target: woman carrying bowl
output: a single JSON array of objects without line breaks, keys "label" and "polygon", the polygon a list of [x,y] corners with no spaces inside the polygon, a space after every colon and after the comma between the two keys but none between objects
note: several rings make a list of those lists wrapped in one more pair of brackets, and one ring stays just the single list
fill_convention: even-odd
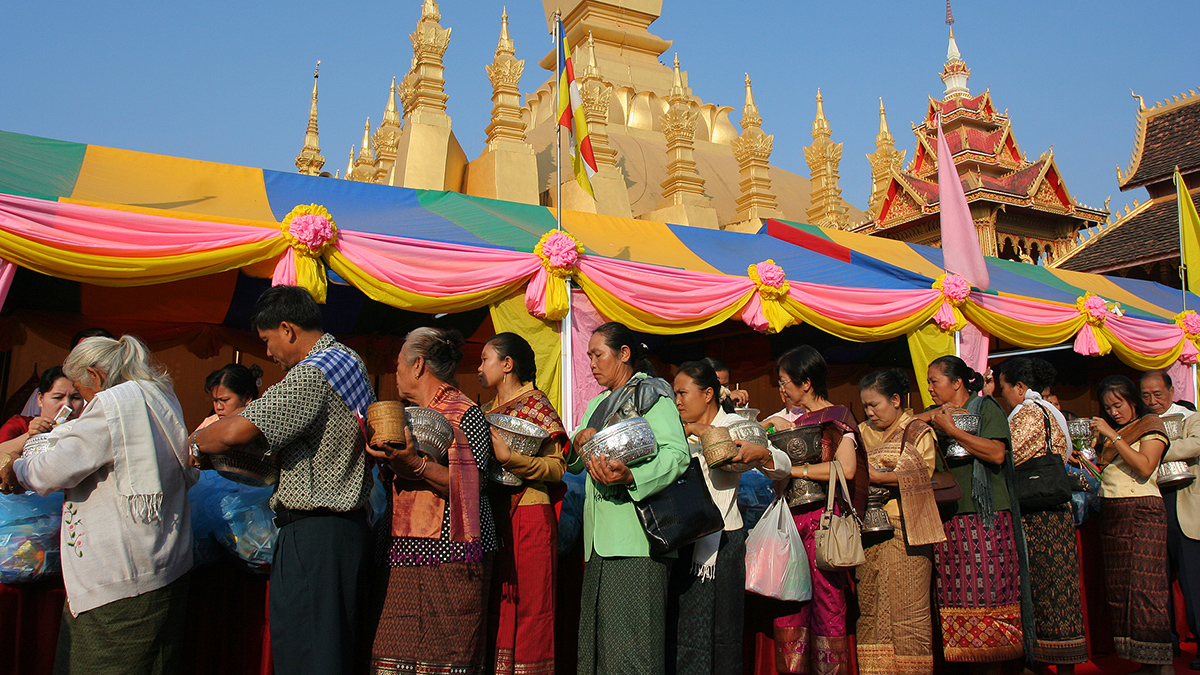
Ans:
[{"label": "woman carrying bowl", "polygon": [[397,359],[397,386],[402,399],[411,404],[436,410],[448,420],[453,432],[446,466],[419,453],[407,425],[404,443],[372,443],[367,452],[387,464],[393,474],[390,508],[383,520],[387,529],[383,537],[385,580],[371,652],[369,673],[432,672],[476,673],[484,670],[487,596],[497,538],[491,507],[486,495],[485,471],[493,455],[490,428],[480,408],[456,387],[456,370],[462,358],[463,339],[457,332],[422,326],[408,333]]},{"label": "woman carrying bowl", "polygon": [[1107,600],[1117,654],[1122,658],[1148,665],[1141,672],[1153,672],[1159,664],[1164,672],[1172,672],[1171,618],[1168,612],[1169,591],[1166,511],[1156,480],[1158,465],[1170,442],[1160,418],[1148,409],[1133,382],[1124,376],[1110,376],[1100,382],[1098,393],[1104,416],[1092,418],[1100,438],[1097,448],[1101,473],[1101,535]]},{"label": "woman carrying bowl", "polygon": [[[849,575],[844,571],[826,572],[815,567],[814,536],[825,508],[825,499],[816,502],[790,504],[793,517],[808,554],[812,584],[812,601],[803,604],[787,603],[786,615],[774,620],[776,662],[780,672],[793,673],[819,672],[849,674],[850,666],[846,621],[847,604],[845,591]],[[790,481],[807,480],[827,485],[832,471],[832,460],[838,460],[850,487],[854,509],[861,515],[865,510],[869,481],[866,453],[857,439],[857,423],[849,410],[828,400],[827,378],[828,366],[819,352],[811,346],[801,345],[782,354],[776,362],[780,388],[790,408],[797,407],[804,410],[793,423],[782,417],[771,418],[777,429],[817,425],[821,426],[821,451],[817,463],[798,463],[792,457]],[[839,510],[849,508],[840,497],[834,507]]]},{"label": "woman carrying bowl", "polygon": [[[710,493],[724,518],[724,531],[713,533],[680,550],[671,573],[669,600],[675,639],[668,642],[668,672],[699,675],[741,672],[743,616],[745,593],[745,534],[737,500],[741,474],[718,467],[710,468],[704,457],[701,437],[712,428],[754,423],[721,407],[721,383],[712,366],[702,361],[691,361],[681,365],[674,379],[675,403],[684,424],[691,455],[701,458],[700,465]],[[791,464],[784,452],[747,441],[739,441],[737,453],[728,463],[735,466],[757,468],[772,479],[787,478]]]},{"label": "woman carrying bowl", "polygon": [[932,621],[930,587],[932,568],[932,545],[946,541],[930,480],[935,468],[938,451],[934,431],[923,421],[915,418],[907,406],[911,385],[908,376],[898,368],[871,372],[859,382],[859,392],[867,418],[858,428],[869,458],[871,483],[893,489],[893,497],[883,506],[895,531],[889,539],[865,547],[866,563],[856,570],[857,590],[860,612],[856,631],[859,673],[885,675],[931,673],[933,669]]},{"label": "woman carrying bowl", "polygon": [[[953,440],[970,454],[965,458],[947,457],[948,466],[964,496],[943,510],[946,542],[935,545],[936,591],[942,629],[944,655],[948,662],[994,663],[1019,658],[1024,654],[1020,573],[1026,568],[1018,553],[1016,526],[1009,510],[1013,502],[1004,468],[1009,449],[1009,429],[1006,417],[994,399],[979,397],[984,378],[955,355],[934,359],[927,371],[928,387],[935,406],[919,417],[931,422],[944,449]],[[952,415],[968,412],[981,418],[977,435],[957,428]],[[986,639],[977,639],[976,632],[981,630]]]},{"label": "woman carrying bowl", "polygon": [[[1030,564],[1030,582],[1036,638],[1032,660],[1042,664],[1057,664],[1056,673],[1074,673],[1074,665],[1088,661],[1081,600],[1080,572],[1071,503],[1067,502],[1038,510],[1022,509],[1022,518]],[[1063,457],[1064,463],[1072,450],[1064,419],[1060,422],[1057,410],[1038,393],[1049,386],[1056,377],[1051,365],[1025,357],[1014,357],[1005,361],[996,369],[995,392],[1000,403],[1008,412],[1014,466],[1019,466],[1049,451]]]},{"label": "woman carrying bowl", "polygon": [[[681,476],[689,464],[688,446],[670,384],[652,376],[652,367],[634,333],[620,323],[611,322],[598,327],[591,336],[587,352],[593,376],[607,390],[588,402],[581,427],[574,433],[568,467],[574,474],[586,469],[584,519],[585,566],[581,607],[578,672],[582,675],[628,673],[655,675],[665,673],[666,603],[670,561],[650,556],[650,546],[633,504],[660,491]],[[628,464],[603,454],[585,459],[576,453],[599,431],[636,415],[647,421],[655,437],[655,451]]]},{"label": "woman carrying bowl", "polygon": [[550,432],[534,457],[513,452],[501,434],[491,431],[496,462],[525,481],[519,489],[501,494],[501,500],[494,502],[502,543],[495,560],[489,629],[495,637],[496,650],[494,667],[496,675],[554,672],[555,571],[557,558],[557,520],[548,485],[560,483],[566,468],[564,449],[568,440],[565,427],[545,393],[536,388],[535,353],[528,343],[516,333],[506,332],[495,335],[484,345],[478,373],[482,387],[497,390],[495,399],[482,407],[489,414],[503,414],[527,420]]}]

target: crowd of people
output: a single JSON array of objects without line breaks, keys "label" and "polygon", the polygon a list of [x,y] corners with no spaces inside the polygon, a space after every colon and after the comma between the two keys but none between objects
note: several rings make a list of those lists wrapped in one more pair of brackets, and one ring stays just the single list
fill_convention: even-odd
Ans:
[{"label": "crowd of people", "polygon": [[[455,331],[419,327],[408,334],[396,359],[397,395],[408,405],[437,411],[449,422],[453,435],[443,458],[405,431],[403,440],[374,441],[362,422],[376,396],[360,356],[323,331],[319,306],[301,287],[276,286],[259,297],[251,322],[285,377],[260,393],[257,371],[231,364],[207,378],[214,414],[189,435],[170,378],[136,337],[87,336],[39,382],[36,416],[18,416],[0,428],[0,492],[64,492],[62,567],[67,596],[55,670],[65,673],[158,673],[178,670],[192,553],[188,490],[214,455],[249,452],[277,464],[279,477],[271,502],[279,532],[270,573],[270,631],[277,673],[555,673],[556,626],[575,617],[558,616],[558,528],[565,473],[582,474],[583,570],[578,629],[579,674],[847,673],[931,673],[938,654],[948,672],[1010,672],[1021,660],[1067,672],[1087,659],[1074,500],[1035,482],[1060,471],[1078,491],[1089,487],[1064,414],[1050,396],[1056,373],[1046,361],[1018,356],[999,363],[986,379],[956,356],[939,357],[924,374],[933,407],[913,410],[911,379],[898,368],[870,372],[857,383],[865,420],[830,400],[827,363],[817,349],[802,345],[778,355],[774,368],[784,409],[760,422],[767,431],[819,428],[819,456],[799,457],[772,444],[739,439],[730,464],[760,473],[788,508],[807,555],[811,600],[746,600],[746,523],[738,498],[744,474],[708,466],[702,437],[745,420],[733,410],[750,402],[747,392],[728,389],[729,368],[712,359],[681,363],[670,380],[657,377],[636,334],[618,322],[600,325],[591,336],[586,356],[601,393],[588,402],[578,425],[562,419],[538,384],[535,352],[520,335],[499,333],[484,344],[477,377],[493,399],[479,405],[457,387],[464,342]],[[1103,379],[1096,394],[1103,414],[1093,419],[1107,606],[1116,653],[1152,672],[1170,665],[1180,637],[1174,633],[1170,578],[1179,577],[1193,635],[1200,596],[1200,489],[1160,490],[1156,479],[1161,461],[1183,461],[1199,477],[1200,418],[1178,405],[1167,373],[1150,372],[1137,384],[1122,375]],[[697,467],[722,521],[717,530],[663,556],[653,551],[638,507]],[[861,536],[865,562],[850,570],[818,568],[816,547],[828,502],[837,514],[865,514],[870,493],[893,529]],[[636,416],[653,430],[654,452],[631,462],[578,452],[595,434]],[[497,413],[541,426],[546,437],[533,455],[515,451],[487,419]],[[804,491],[842,474],[849,490],[834,501],[808,499]],[[21,454],[28,435],[48,433],[53,442],[43,453]],[[384,511],[373,518],[367,503],[376,484],[387,490]],[[487,478],[498,467],[522,479],[520,487],[503,487]],[[1160,417],[1188,417],[1173,439]],[[959,428],[963,414],[977,416],[977,429]]]}]

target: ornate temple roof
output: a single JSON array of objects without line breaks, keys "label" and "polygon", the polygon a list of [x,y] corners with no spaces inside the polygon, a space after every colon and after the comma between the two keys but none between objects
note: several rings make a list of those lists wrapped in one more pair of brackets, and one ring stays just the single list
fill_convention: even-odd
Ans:
[{"label": "ornate temple roof", "polygon": [[[1081,233],[1081,240],[1077,247],[1054,262],[1052,267],[1084,272],[1103,273],[1179,257],[1179,222],[1175,192],[1140,204],[1110,224]],[[1200,194],[1200,189],[1190,191],[1194,201]]]},{"label": "ornate temple roof", "polygon": [[1136,94],[1140,104],[1137,133],[1129,167],[1125,170],[1117,169],[1119,186],[1124,191],[1169,179],[1177,165],[1184,174],[1200,169],[1200,97],[1194,90],[1147,108]]}]

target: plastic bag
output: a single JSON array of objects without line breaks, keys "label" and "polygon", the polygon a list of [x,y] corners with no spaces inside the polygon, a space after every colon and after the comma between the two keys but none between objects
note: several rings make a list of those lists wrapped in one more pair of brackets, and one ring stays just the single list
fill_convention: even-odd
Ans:
[{"label": "plastic bag", "polygon": [[765,511],[775,500],[776,494],[773,488],[773,481],[758,471],[748,471],[741,474],[737,492],[738,505],[742,515],[743,522],[746,528],[753,528],[762,516]]},{"label": "plastic bag", "polygon": [[0,583],[15,583],[33,581],[48,575],[56,574],[61,570],[60,549],[60,529],[62,518],[63,496],[60,491],[45,497],[32,493],[0,497]]},{"label": "plastic bag", "polygon": [[778,497],[767,509],[757,524],[748,535],[746,543],[746,590],[761,595],[787,601],[805,601],[811,599],[812,592],[809,559],[801,538],[786,503]]},{"label": "plastic bag", "polygon": [[274,488],[260,488],[238,485],[236,492],[223,497],[220,503],[223,520],[226,526],[217,538],[224,547],[256,571],[267,572],[273,559],[273,548],[278,531],[274,523],[274,513],[268,503]]},{"label": "plastic bag", "polygon": [[389,495],[389,489],[382,477],[378,465],[371,469],[373,483],[368,502],[368,522],[374,532],[380,521],[387,512]]}]

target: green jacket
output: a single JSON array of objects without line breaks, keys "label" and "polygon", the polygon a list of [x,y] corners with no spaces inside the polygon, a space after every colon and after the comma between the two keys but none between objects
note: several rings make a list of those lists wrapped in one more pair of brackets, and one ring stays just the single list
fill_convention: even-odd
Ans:
[{"label": "green jacket", "polygon": [[[660,491],[681,476],[688,466],[690,456],[681,420],[673,401],[662,397],[642,416],[649,422],[654,433],[657,447],[653,454],[628,466],[634,478],[633,486],[606,486],[595,483],[589,475],[585,482],[585,497],[583,509],[585,560],[589,560],[593,552],[604,557],[650,557],[649,543],[635,511],[634,503]],[[611,393],[606,391],[590,401],[582,418],[582,424],[572,435],[583,429],[597,405]],[[584,461],[571,449],[568,470],[577,474],[586,470]]]}]

